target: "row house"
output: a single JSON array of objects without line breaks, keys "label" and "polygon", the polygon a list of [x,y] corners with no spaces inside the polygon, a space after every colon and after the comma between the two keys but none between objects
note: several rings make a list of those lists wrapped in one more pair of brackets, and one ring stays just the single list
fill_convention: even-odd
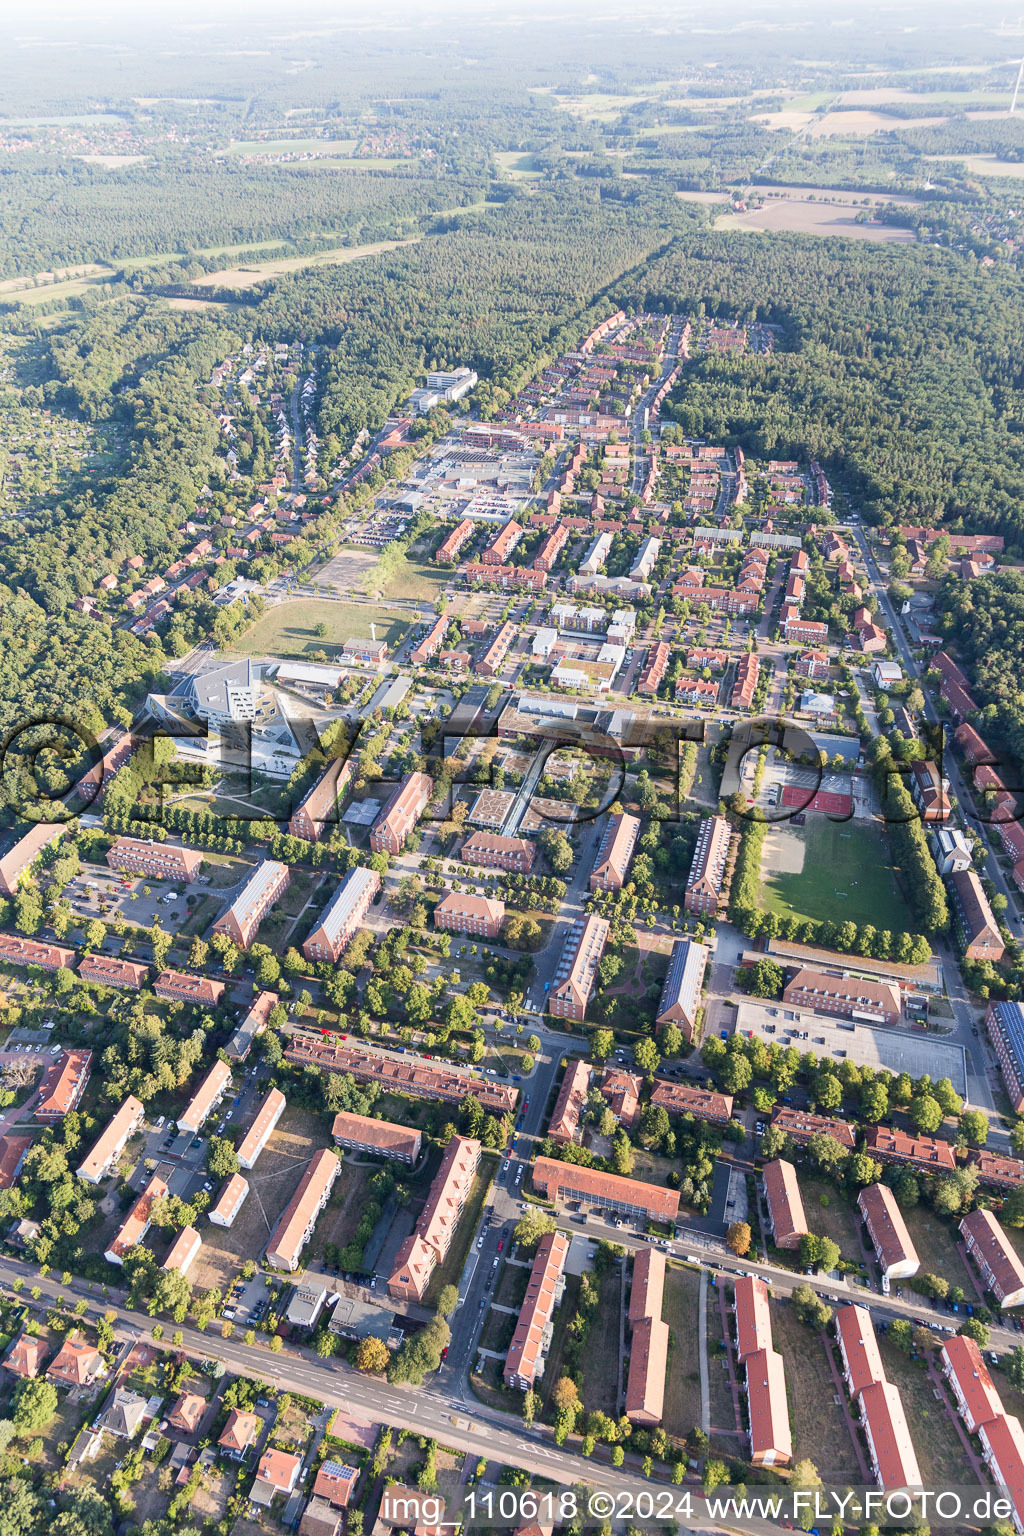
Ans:
[{"label": "row house", "polygon": [[701,707],[714,707],[718,702],[719,683],[712,679],[692,678],[684,678],[676,684],[674,695],[675,701]]},{"label": "row house", "polygon": [[730,825],[724,817],[712,816],[702,821],[687,879],[683,905],[685,911],[714,916],[718,910],[732,837]]},{"label": "row house", "polygon": [[514,642],[517,633],[515,625],[510,622],[505,622],[477,663],[477,670],[486,676],[496,675],[500,670]]},{"label": "row house", "polygon": [[730,697],[730,704],[733,709],[751,708],[760,675],[760,660],[754,653],[745,653],[738,662],[735,680]]},{"label": "row house", "polygon": [[460,893],[449,893],[434,908],[434,923],[437,928],[454,933],[467,934],[492,940],[498,939],[505,916],[505,903],[499,899]]},{"label": "row house", "polygon": [[649,651],[643,671],[637,685],[638,692],[649,695],[655,694],[666,672],[670,656],[669,646],[664,642],[657,642]]}]

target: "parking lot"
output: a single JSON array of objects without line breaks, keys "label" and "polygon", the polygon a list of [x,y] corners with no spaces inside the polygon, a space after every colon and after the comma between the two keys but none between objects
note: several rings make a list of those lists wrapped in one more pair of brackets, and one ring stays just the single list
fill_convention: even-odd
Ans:
[{"label": "parking lot", "polygon": [[101,917],[110,924],[120,918],[134,926],[151,927],[156,920],[166,931],[175,932],[187,921],[190,911],[202,898],[201,885],[208,883],[208,878],[187,889],[180,883],[156,880],[148,877],[128,880],[103,866],[91,865],[85,867],[66,887],[64,895],[77,915],[85,919]]}]

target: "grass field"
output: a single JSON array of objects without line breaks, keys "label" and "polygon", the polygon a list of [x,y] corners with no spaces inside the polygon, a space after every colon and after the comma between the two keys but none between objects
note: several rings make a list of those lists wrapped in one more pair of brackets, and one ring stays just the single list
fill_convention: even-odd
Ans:
[{"label": "grass field", "polygon": [[956,1246],[954,1228],[942,1221],[927,1207],[919,1205],[902,1213],[921,1262],[921,1272],[941,1276],[952,1286],[961,1286],[968,1300],[974,1302],[976,1294],[971,1275]]},{"label": "grass field", "polygon": [[[318,650],[324,651],[329,657],[350,638],[366,639],[370,637],[370,625],[375,625],[377,639],[386,639],[392,649],[399,644],[409,628],[410,615],[369,604],[349,604],[311,599],[285,603],[267,613],[229,648],[233,653],[245,655],[274,655],[284,657],[305,657]],[[319,622],[325,624],[328,632],[322,636],[314,631]]]},{"label": "grass field", "polygon": [[522,180],[539,178],[543,173],[536,168],[532,154],[517,151],[495,152],[494,158],[506,179]]},{"label": "grass field", "polygon": [[762,868],[761,903],[768,910],[804,918],[852,922],[900,932],[907,926],[908,915],[898,891],[881,831],[874,824],[860,821],[837,823],[811,812],[803,829],[782,823],[767,835]]},{"label": "grass field", "polygon": [[843,1258],[855,1263],[860,1262],[861,1255],[857,1237],[857,1214],[855,1208],[826,1180],[803,1176],[801,1171],[800,1183],[808,1226],[816,1234],[830,1238],[838,1244]]},{"label": "grass field", "polygon": [[973,1470],[965,1456],[956,1431],[943,1405],[935,1397],[922,1360],[911,1360],[884,1337],[879,1337],[879,1345],[887,1377],[899,1390],[925,1487],[948,1487],[970,1484],[974,1481]]},{"label": "grass field", "polygon": [[671,1435],[682,1439],[700,1420],[701,1398],[699,1380],[699,1339],[695,1324],[698,1314],[700,1276],[697,1270],[670,1267],[666,1275],[663,1317],[669,1326],[671,1337],[664,1406],[664,1428]]},{"label": "grass field", "polygon": [[421,237],[413,236],[401,241],[382,241],[360,246],[339,247],[309,255],[289,257],[276,257],[242,266],[231,267],[207,274],[195,280],[193,286],[200,290],[207,288],[227,288],[245,290],[271,278],[293,272],[302,268],[349,263],[414,243]]},{"label": "grass field", "polygon": [[399,563],[386,585],[385,597],[393,599],[412,599],[433,603],[440,593],[453,582],[451,572],[419,558],[406,556]]},{"label": "grass field", "polygon": [[822,1341],[819,1334],[800,1323],[788,1301],[774,1300],[771,1307],[773,1343],[785,1363],[786,1385],[796,1459],[810,1458],[827,1484],[847,1484],[860,1482],[860,1469],[855,1450],[841,1408],[835,1401]]},{"label": "grass field", "polygon": [[229,154],[256,156],[289,153],[314,153],[350,155],[357,145],[357,139],[351,138],[330,140],[319,138],[308,137],[304,138],[246,141],[232,141],[229,146]]},{"label": "grass field", "polygon": [[618,1400],[620,1317],[622,1302],[622,1264],[615,1264],[602,1276],[600,1288],[600,1299],[583,1353],[584,1386],[582,1395],[589,1409],[600,1409],[616,1418]]}]

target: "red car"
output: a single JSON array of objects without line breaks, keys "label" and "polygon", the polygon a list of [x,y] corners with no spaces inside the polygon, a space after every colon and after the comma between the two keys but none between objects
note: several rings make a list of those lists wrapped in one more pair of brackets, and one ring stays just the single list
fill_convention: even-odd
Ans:
[{"label": "red car", "polygon": [[498,1253],[502,1252],[504,1245],[504,1240],[502,1239],[498,1241],[497,1250]]}]

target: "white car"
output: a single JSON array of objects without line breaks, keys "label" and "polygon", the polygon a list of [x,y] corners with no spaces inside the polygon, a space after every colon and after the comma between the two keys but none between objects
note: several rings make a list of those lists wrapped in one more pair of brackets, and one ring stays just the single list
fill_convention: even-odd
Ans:
[{"label": "white car", "polygon": [[510,1159],[506,1159],[503,1164],[502,1171],[503,1174],[507,1172],[509,1168],[510,1164]]}]

